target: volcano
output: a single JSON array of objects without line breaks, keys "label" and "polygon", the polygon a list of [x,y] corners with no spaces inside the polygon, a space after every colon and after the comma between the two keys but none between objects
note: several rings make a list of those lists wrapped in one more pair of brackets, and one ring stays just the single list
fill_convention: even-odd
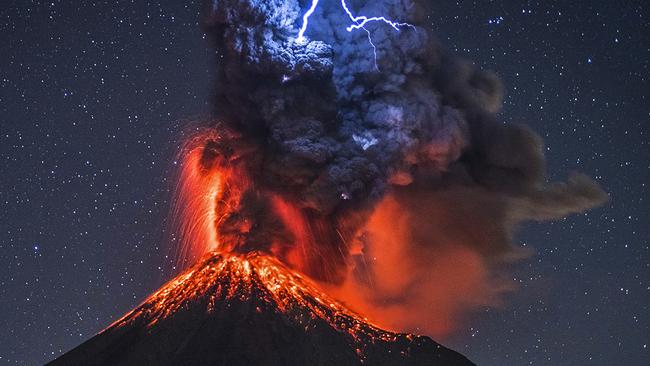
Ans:
[{"label": "volcano", "polygon": [[273,257],[257,252],[242,254],[227,254],[211,252],[194,266],[167,283],[136,308],[94,337],[50,363],[51,365],[321,365],[474,365],[468,359],[424,336],[394,333],[379,328],[321,291],[315,283],[289,268]]}]

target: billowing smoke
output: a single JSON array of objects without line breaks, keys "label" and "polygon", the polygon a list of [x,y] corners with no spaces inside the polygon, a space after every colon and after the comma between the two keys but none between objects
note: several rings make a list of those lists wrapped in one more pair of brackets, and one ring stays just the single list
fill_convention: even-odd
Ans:
[{"label": "billowing smoke", "polygon": [[603,201],[607,195],[586,176],[572,175],[566,183],[547,184],[541,138],[523,126],[505,125],[495,117],[502,104],[502,88],[498,78],[452,56],[439,44],[426,26],[422,6],[427,0],[362,0],[346,2],[352,12],[370,16],[380,15],[413,25],[396,29],[382,22],[369,22],[364,29],[347,31],[352,22],[338,1],[321,1],[311,18],[304,42],[296,40],[304,13],[312,1],[284,0],[214,0],[206,2],[202,21],[216,52],[215,122],[211,127],[220,137],[206,141],[203,159],[208,167],[215,159],[245,180],[234,200],[228,190],[223,196],[231,211],[215,223],[222,236],[226,234],[230,250],[266,250],[316,279],[337,285],[342,299],[374,317],[391,317],[391,327],[410,329],[420,327],[442,334],[457,312],[498,301],[500,293],[510,288],[496,277],[494,267],[526,255],[512,244],[513,231],[521,221],[554,219],[585,210]]}]

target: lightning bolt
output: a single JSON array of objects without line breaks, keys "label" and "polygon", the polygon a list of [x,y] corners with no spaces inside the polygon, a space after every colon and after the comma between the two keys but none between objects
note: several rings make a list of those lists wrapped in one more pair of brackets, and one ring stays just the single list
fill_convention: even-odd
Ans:
[{"label": "lightning bolt", "polygon": [[317,7],[319,2],[319,0],[312,0],[312,2],[311,6],[303,16],[302,18],[303,22],[297,38],[297,42],[302,43],[305,41],[304,34],[307,29],[309,21],[309,17],[313,14]]},{"label": "lightning bolt", "polygon": [[[372,39],[371,32],[366,27],[367,24],[373,22],[382,22],[389,25],[397,31],[400,31],[400,27],[410,27],[415,29],[414,25],[407,23],[394,21],[382,16],[369,17],[363,15],[355,16],[349,8],[345,0],[341,0],[341,5],[343,9],[353,23],[345,29],[349,32],[361,29],[367,33],[369,43],[373,49],[375,68],[379,71],[378,63],[377,48]],[[312,4],[302,17],[303,21],[301,28],[298,34],[297,41],[301,43],[305,42],[304,34],[307,30],[310,16],[314,13],[320,0],[312,0]]]},{"label": "lightning bolt", "polygon": [[350,10],[345,0],[341,0],[341,4],[343,8],[349,17],[355,24],[349,26],[345,29],[349,32],[356,29],[364,29],[365,25],[371,22],[380,21],[385,23],[389,25],[396,30],[399,31],[401,27],[407,26],[415,28],[414,26],[408,23],[403,23],[397,22],[390,20],[383,16],[379,17],[355,16],[353,14]]}]

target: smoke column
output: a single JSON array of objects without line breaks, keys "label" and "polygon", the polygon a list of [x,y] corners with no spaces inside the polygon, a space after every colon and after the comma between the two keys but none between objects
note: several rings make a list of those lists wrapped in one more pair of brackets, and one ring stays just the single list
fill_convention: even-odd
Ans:
[{"label": "smoke column", "polygon": [[[204,4],[203,24],[217,55],[213,122],[194,137],[184,157],[178,207],[194,207],[181,215],[182,256],[194,258],[207,250],[239,252],[257,251],[268,252],[292,267],[323,283],[340,299],[377,322],[393,329],[426,331],[437,336],[450,332],[458,316],[479,306],[496,304],[511,287],[498,276],[500,266],[528,255],[512,244],[515,227],[523,221],[556,219],[591,208],[605,200],[606,195],[589,177],[573,174],[563,183],[547,183],[542,140],[525,126],[503,124],[496,116],[502,105],[502,88],[499,79],[446,52],[426,27],[424,0],[346,1],[350,13],[396,20],[410,25],[398,31],[384,22],[368,22],[360,32],[349,32],[350,20],[338,1],[319,1],[275,0],[213,0]],[[216,234],[200,236],[203,243],[196,244],[191,231],[196,224],[200,230],[212,226]],[[301,33],[305,13],[309,12],[309,26]],[[203,220],[187,225],[193,216]]]}]

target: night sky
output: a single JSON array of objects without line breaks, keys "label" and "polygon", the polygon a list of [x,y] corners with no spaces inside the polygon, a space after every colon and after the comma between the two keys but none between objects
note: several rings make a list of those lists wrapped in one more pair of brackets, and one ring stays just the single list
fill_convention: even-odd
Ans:
[{"label": "night sky", "polygon": [[[165,225],[173,183],[175,151],[187,125],[208,118],[213,56],[198,26],[199,1],[115,1],[105,2],[8,0],[0,8],[0,110],[0,364],[40,365],[81,343],[127,312],[170,277],[170,248],[165,242]],[[610,201],[600,208],[556,222],[526,225],[518,237],[519,244],[536,249],[536,255],[514,266],[514,279],[520,286],[501,307],[473,314],[453,337],[442,341],[481,365],[647,365],[650,355],[650,251],[648,237],[649,107],[650,14],[643,2],[567,1],[560,5],[549,1],[436,1],[430,19],[431,27],[452,51],[500,74],[507,89],[502,120],[527,124],[545,138],[550,180],[562,180],[574,169],[594,177],[610,195]]]}]

